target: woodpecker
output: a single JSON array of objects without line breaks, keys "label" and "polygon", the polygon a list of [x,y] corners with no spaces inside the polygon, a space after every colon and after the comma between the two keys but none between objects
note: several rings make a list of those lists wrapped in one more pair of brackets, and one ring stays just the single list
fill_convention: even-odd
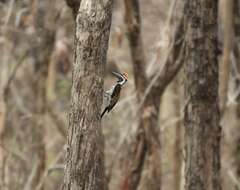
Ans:
[{"label": "woodpecker", "polygon": [[101,119],[106,112],[107,110],[107,112],[111,111],[111,109],[115,106],[118,101],[120,97],[120,93],[123,85],[127,82],[127,74],[125,73],[122,74],[117,72],[112,72],[113,75],[118,79],[116,84],[109,90],[104,93],[107,95],[108,99],[108,104],[104,110],[101,115]]}]

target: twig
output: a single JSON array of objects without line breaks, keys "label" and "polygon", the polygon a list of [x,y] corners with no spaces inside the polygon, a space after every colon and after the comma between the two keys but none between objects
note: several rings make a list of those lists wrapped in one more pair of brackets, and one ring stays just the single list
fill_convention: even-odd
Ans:
[{"label": "twig", "polygon": [[5,28],[9,22],[11,16],[13,11],[13,7],[15,0],[11,0],[9,7],[8,12],[5,19],[4,26]]},{"label": "twig", "polygon": [[31,190],[32,188],[32,184],[33,182],[38,169],[38,164],[39,166],[38,161],[39,160],[37,160],[32,167],[31,173],[30,174],[24,187],[23,190]]},{"label": "twig", "polygon": [[230,178],[237,187],[238,188],[240,188],[240,184],[239,180],[238,180],[236,175],[234,175],[234,172],[232,170],[228,169],[228,174]]},{"label": "twig", "polygon": [[64,168],[64,164],[57,164],[53,166],[48,169],[48,175],[51,175],[49,174],[56,170],[58,170],[62,171]]},{"label": "twig", "polygon": [[[64,149],[62,149],[58,154],[51,164],[50,165],[45,171],[36,189],[37,190],[41,190],[43,186],[44,182],[51,171],[54,170],[54,167],[56,170],[55,166],[58,166],[57,163],[61,158],[63,154],[64,150],[63,152]],[[62,166],[61,164],[61,168],[62,170]],[[59,167],[58,168],[59,170]]]},{"label": "twig", "polygon": [[226,170],[228,175],[235,186],[236,185],[239,189],[240,187],[240,182],[237,177],[232,170],[228,168],[229,166],[227,164],[223,163],[223,169],[225,169]]},{"label": "twig", "polygon": [[54,108],[53,110],[51,103],[50,106],[47,106],[47,111],[48,113],[51,117],[53,121],[54,122],[57,129],[57,130],[61,136],[65,139],[66,139],[67,135],[67,131],[64,126],[64,122],[59,120],[59,119],[58,115],[54,112]]},{"label": "twig", "polygon": [[23,162],[26,162],[26,159],[23,157],[24,156],[12,150],[7,149],[4,145],[0,143],[0,147],[4,150],[9,154],[17,158]]},{"label": "twig", "polygon": [[20,58],[12,72],[9,77],[5,85],[4,90],[3,97],[4,95],[4,99],[6,102],[9,91],[11,83],[13,80],[18,70],[28,55],[29,51],[26,51],[24,55]]},{"label": "twig", "polygon": [[[161,80],[162,83],[163,81],[163,85],[158,85],[158,88],[162,91],[158,93],[162,93],[164,90],[172,80],[175,77],[173,77],[180,69],[183,64],[184,52],[184,45],[185,47],[184,38],[183,40],[182,38],[180,43],[182,43],[179,59],[173,62],[169,61],[173,48],[173,44],[167,54],[166,58],[165,58],[163,66],[161,67],[152,79],[149,84],[146,90],[145,91],[144,97],[142,99],[139,105],[138,112],[139,112],[141,107],[143,106],[144,102],[149,94],[150,94],[152,89],[153,89],[154,85],[160,81],[160,79],[164,79],[164,77],[166,81]],[[173,72],[168,72],[168,71],[170,67],[175,68],[171,71]],[[172,64],[174,65],[171,65]]]}]

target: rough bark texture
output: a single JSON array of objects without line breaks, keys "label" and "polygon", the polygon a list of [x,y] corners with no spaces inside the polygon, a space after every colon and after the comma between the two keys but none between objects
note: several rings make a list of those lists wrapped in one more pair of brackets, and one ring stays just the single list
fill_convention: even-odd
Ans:
[{"label": "rough bark texture", "polygon": [[[126,172],[124,175],[123,180],[119,189],[128,190],[142,189],[157,190],[161,189],[161,170],[160,145],[159,132],[157,127],[158,125],[158,119],[161,97],[165,89],[179,70],[183,62],[174,61],[169,57],[157,79],[149,91],[147,91],[149,83],[145,73],[145,67],[146,63],[144,53],[141,34],[141,23],[139,5],[138,0],[125,0],[125,8],[126,12],[125,21],[127,25],[129,42],[133,65],[135,84],[139,103],[141,106],[139,111],[140,117],[138,128],[134,138],[130,145],[129,144],[130,149],[127,155],[128,159],[125,164]],[[182,21],[175,35],[175,41],[179,40],[180,43],[174,43],[174,51],[170,54],[177,60],[180,54],[180,50],[182,46],[182,29],[183,27]]]},{"label": "rough bark texture", "polygon": [[218,26],[217,22],[218,12],[218,1],[206,0],[188,0],[185,9],[186,44],[185,73],[185,98],[187,102],[186,104],[184,116],[185,131],[186,145],[185,143],[186,153],[185,178],[186,182],[185,187],[186,190],[221,190],[220,169],[220,150],[221,128],[219,123],[220,117],[218,101],[218,71],[217,48],[217,36]]},{"label": "rough bark texture", "polygon": [[103,138],[101,128],[100,117],[103,89],[103,75],[106,62],[106,57],[108,46],[109,35],[111,22],[112,6],[112,0],[83,0],[76,19],[75,50],[75,58],[73,68],[73,80],[71,96],[71,108],[69,122],[67,156],[63,190],[103,190],[105,185],[104,166]]}]

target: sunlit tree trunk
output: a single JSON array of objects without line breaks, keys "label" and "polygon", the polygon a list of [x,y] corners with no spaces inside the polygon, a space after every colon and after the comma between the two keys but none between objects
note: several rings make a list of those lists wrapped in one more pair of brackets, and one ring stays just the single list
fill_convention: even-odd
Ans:
[{"label": "sunlit tree trunk", "polygon": [[182,100],[181,86],[180,81],[178,76],[174,82],[174,96],[175,94],[174,105],[175,115],[177,122],[176,120],[175,131],[175,135],[173,155],[173,168],[174,186],[174,190],[179,190],[181,189],[182,167],[182,161],[183,163],[182,156],[182,140],[183,140],[182,136],[183,132],[182,128],[181,111],[181,100]]},{"label": "sunlit tree trunk", "polygon": [[113,0],[82,0],[80,8],[76,19],[75,48],[75,55],[73,67],[73,80],[71,95],[71,106],[69,122],[67,150],[66,167],[64,177],[64,181],[63,190],[101,190],[105,189],[104,160],[104,155],[103,138],[100,120],[100,115],[102,102],[103,86],[103,76],[106,63],[106,59],[111,21],[112,9]]},{"label": "sunlit tree trunk", "polygon": [[3,61],[0,66],[1,70],[0,73],[0,189],[7,190],[8,188],[8,186],[6,178],[7,178],[6,173],[6,165],[7,153],[5,149],[4,151],[5,142],[4,144],[6,125],[5,127],[6,123],[7,106],[7,102],[6,102],[4,93],[7,81],[8,73],[8,61],[7,57],[8,55],[6,51],[6,50],[7,44],[5,48],[4,46],[5,52],[4,50],[2,51],[6,54],[3,55]]},{"label": "sunlit tree trunk", "polygon": [[223,112],[224,113],[227,101],[228,89],[229,78],[230,72],[230,57],[232,48],[232,44],[233,24],[233,0],[224,0],[223,3],[223,10],[224,8],[223,15],[223,54],[221,62],[219,69],[219,82],[220,80],[219,89],[219,90],[220,110],[223,116]]},{"label": "sunlit tree trunk", "polygon": [[218,101],[218,70],[217,47],[217,39],[218,25],[217,21],[218,15],[218,1],[206,0],[188,0],[185,9],[186,45],[185,72],[185,98],[186,104],[184,116],[185,132],[186,163],[185,166],[185,190],[221,190],[220,167],[220,144],[221,136],[220,115]]}]

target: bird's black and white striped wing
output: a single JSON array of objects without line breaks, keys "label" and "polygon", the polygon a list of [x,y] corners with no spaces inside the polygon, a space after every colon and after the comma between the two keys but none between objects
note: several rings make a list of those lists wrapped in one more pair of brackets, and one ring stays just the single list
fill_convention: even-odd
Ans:
[{"label": "bird's black and white striped wing", "polygon": [[108,111],[109,111],[115,106],[119,99],[120,98],[121,86],[122,85],[118,84],[116,85],[115,86],[113,92],[111,95],[110,103],[108,107]]},{"label": "bird's black and white striped wing", "polygon": [[103,108],[101,109],[106,109],[104,108],[110,105],[111,97],[113,93],[115,86],[116,85],[113,86],[108,90],[104,92],[103,97],[103,107],[102,105]]}]

